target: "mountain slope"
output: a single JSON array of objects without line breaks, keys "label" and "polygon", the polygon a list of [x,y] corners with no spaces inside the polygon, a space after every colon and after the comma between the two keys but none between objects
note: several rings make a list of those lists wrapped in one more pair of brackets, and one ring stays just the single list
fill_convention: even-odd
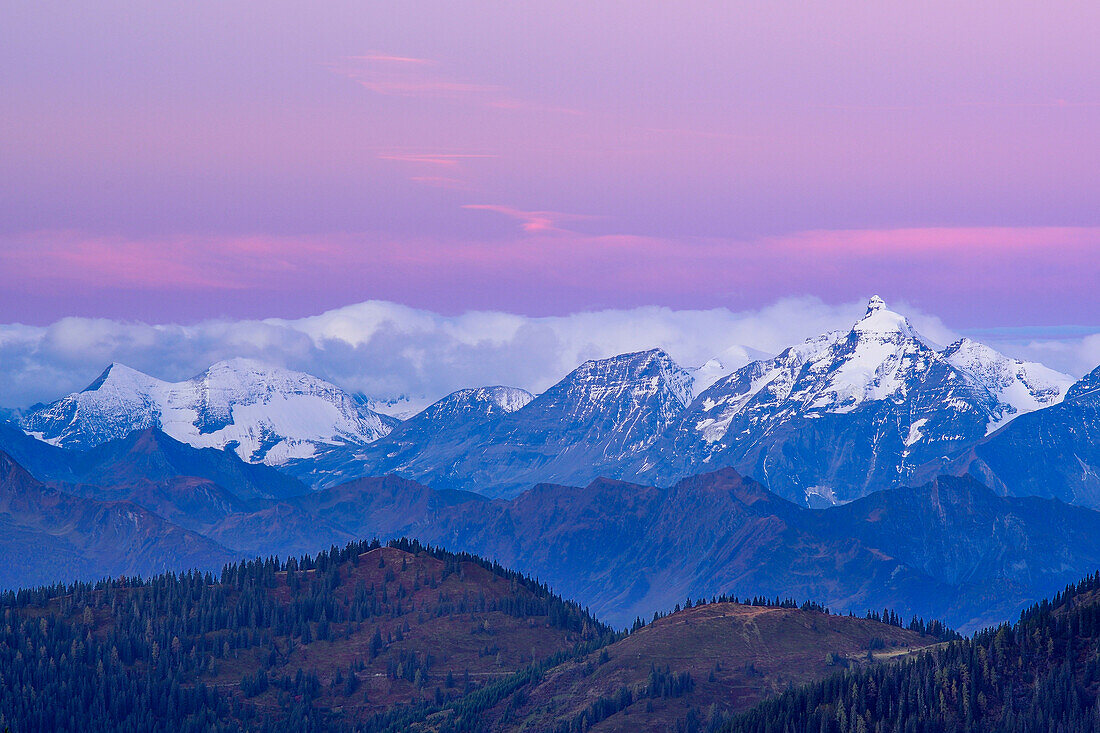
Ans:
[{"label": "mountain slope", "polygon": [[72,482],[78,480],[72,462],[75,452],[51,445],[28,435],[14,422],[0,421],[0,450],[8,455],[32,474],[41,480]]},{"label": "mountain slope", "polygon": [[[37,462],[38,477],[66,494],[100,502],[127,502],[154,514],[181,528],[202,534],[222,545],[226,545],[216,528],[230,517],[255,513],[269,500],[301,495],[310,492],[304,484],[265,465],[244,463],[232,452],[210,448],[198,449],[177,441],[151,427],[85,451],[64,450],[24,436],[25,440],[54,453],[53,460]],[[225,535],[235,541],[229,545],[237,550],[250,550],[265,533],[254,529],[251,535]],[[306,524],[317,524],[311,516],[294,529],[297,534],[320,534],[321,525],[311,528]],[[306,547],[311,550],[329,546],[311,541],[303,545],[295,543],[294,548]],[[339,535],[340,542],[350,538],[346,535]]]},{"label": "mountain slope", "polygon": [[197,447],[231,448],[247,461],[279,465],[290,459],[312,456],[320,444],[368,443],[388,433],[396,421],[374,412],[337,387],[312,376],[241,359],[218,362],[192,380],[176,383],[164,382],[124,366],[112,363],[88,388],[27,414],[20,423],[24,430],[47,442],[71,448],[93,447],[139,430],[157,428],[177,439]]},{"label": "mountain slope", "polygon": [[1001,731],[1012,733],[1031,731],[1093,731],[1100,728],[1099,684],[1095,668],[1100,654],[1100,575],[1093,575],[1025,612],[1014,626],[1004,625],[942,647],[901,664],[872,667],[788,692],[716,727],[729,733],[768,733],[781,730],[850,732],[878,730]]},{"label": "mountain slope", "polygon": [[[149,428],[80,452],[71,452],[67,459],[72,480],[81,484],[85,495],[100,496],[92,487],[116,487],[145,482],[163,482],[186,477],[204,479],[223,488],[241,500],[284,498],[306,493],[310,490],[299,481],[265,465],[244,463],[233,451],[210,448],[196,448],[176,440],[155,428]],[[63,477],[47,476],[56,481]]]},{"label": "mountain slope", "polygon": [[234,555],[209,538],[183,529],[133,503],[124,501],[96,501],[71,495],[43,485],[5,454],[0,454],[0,555],[8,560],[0,566],[0,587],[9,588],[55,582],[62,578],[90,580],[107,576],[144,575],[187,567],[214,568],[229,560]]},{"label": "mountain slope", "polygon": [[[539,481],[588,481],[604,472],[616,473],[628,461],[644,453],[691,400],[692,377],[661,350],[657,349],[586,362],[545,392],[516,409],[477,413],[460,421],[439,421],[432,417],[432,408],[410,421],[410,425],[369,446],[351,451],[334,451],[344,457],[322,458],[320,465],[302,461],[287,467],[298,476],[316,477],[319,471],[328,475],[318,483],[331,484],[340,478],[395,473],[440,488],[474,490],[490,495],[513,495]],[[335,475],[327,469],[329,465],[338,465]]]},{"label": "mountain slope", "polygon": [[382,473],[424,463],[421,452],[427,451],[440,456],[459,455],[470,434],[492,423],[495,419],[519,410],[531,402],[533,395],[519,388],[496,386],[461,390],[448,395],[396,426],[386,438],[371,449],[338,446],[322,449],[313,459],[292,463],[286,468],[312,484],[331,485],[343,479],[360,477],[367,471]]},{"label": "mountain slope", "polygon": [[[231,492],[213,482],[200,478],[180,476],[156,481],[143,479],[131,483],[106,487],[90,487],[82,485],[71,488],[72,493],[88,498],[94,498],[101,501],[126,501],[141,507],[183,528],[206,535],[219,542],[217,538],[211,536],[211,529],[230,516],[255,513],[256,507],[251,503],[247,503]],[[225,546],[240,550],[245,548],[230,544]]]},{"label": "mountain slope", "polygon": [[[785,501],[754,481],[727,469],[686,479],[667,489],[600,478],[584,488],[543,483],[510,500],[488,500],[472,493],[434,490],[397,477],[358,480],[287,501],[324,525],[357,537],[406,535],[491,557],[544,579],[614,623],[624,625],[692,596],[765,594],[819,599],[831,607],[858,612],[888,606],[903,614],[943,619],[966,630],[1009,618],[1022,607],[1100,565],[1100,512],[1045,499],[1001,497],[969,478],[942,477],[925,486],[876,493],[842,506],[811,510]],[[307,541],[315,529],[303,518],[301,536],[286,535],[282,541]],[[286,553],[282,545],[272,544],[263,552]]]},{"label": "mountain slope", "polygon": [[[990,430],[1017,415],[1060,399],[1066,383],[1063,375],[1009,359],[973,342],[960,342],[941,353],[917,332],[905,317],[888,309],[878,297],[870,300],[865,314],[847,333],[831,332],[784,351],[773,359],[751,363],[702,392],[644,460],[621,474],[663,484],[707,466],[731,466],[757,479],[782,496],[802,504],[828,504],[851,500],[874,490],[906,485],[919,467],[946,463],[950,455],[982,439]],[[1029,389],[1030,402],[1019,395]]]},{"label": "mountain slope", "polygon": [[415,527],[417,536],[492,556],[545,578],[564,593],[582,600],[601,615],[621,625],[685,598],[725,593],[787,594],[826,599],[830,605],[863,609],[883,605],[888,599],[925,594],[942,597],[949,588],[851,542],[810,536],[801,525],[802,511],[730,470],[685,480],[668,490],[600,479],[583,488],[541,484],[510,502],[460,504]]},{"label": "mountain slope", "polygon": [[414,482],[393,475],[384,477],[367,477],[290,499],[286,503],[294,506],[323,522],[329,523],[354,536],[362,538],[382,535],[399,536],[407,534],[404,530],[413,528],[449,512],[451,508],[469,502],[481,505],[489,500],[475,493],[450,490],[437,491]]},{"label": "mountain slope", "polygon": [[791,505],[729,470],[687,479],[666,491],[602,480],[582,490],[539,486],[505,506],[464,504],[417,530],[418,534],[491,555],[538,575],[618,624],[673,603],[677,598],[724,593],[783,595],[820,599],[830,607],[853,610],[889,606],[900,612],[942,618],[961,628],[974,628],[1010,617],[1022,607],[1100,565],[1100,552],[1092,538],[1100,535],[1100,513],[1050,500],[1001,498],[972,481],[946,478],[926,487],[879,493],[844,506],[812,511]]},{"label": "mountain slope", "polygon": [[[1040,496],[1057,498],[1069,503],[1100,509],[1100,367],[1072,386],[1061,403],[1017,418],[996,432],[983,439],[957,457],[948,469],[955,473],[970,472],[1001,493],[1017,496]],[[928,467],[929,473],[939,467]]]},{"label": "mountain slope", "polygon": [[815,610],[773,606],[753,606],[730,602],[712,602],[694,606],[660,618],[603,649],[551,668],[518,699],[511,699],[484,714],[488,730],[557,730],[585,719],[599,731],[681,731],[690,717],[704,724],[703,711],[712,716],[743,710],[794,685],[806,684],[835,674],[838,670],[874,664],[867,656],[889,660],[937,642],[934,638],[873,620],[832,615]]},{"label": "mountain slope", "polygon": [[944,477],[919,487],[878,493],[813,515],[821,524],[817,532],[834,536],[845,535],[884,552],[913,570],[927,574],[953,587],[950,605],[939,613],[958,628],[975,629],[1005,621],[1033,601],[1052,594],[1092,568],[1100,567],[1100,552],[1095,546],[1095,538],[1100,535],[1100,512],[1037,497],[1001,497],[972,478]]}]

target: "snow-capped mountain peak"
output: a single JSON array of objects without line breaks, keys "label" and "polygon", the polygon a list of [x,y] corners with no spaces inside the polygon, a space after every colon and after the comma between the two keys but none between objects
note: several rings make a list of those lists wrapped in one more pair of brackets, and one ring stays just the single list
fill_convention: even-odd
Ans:
[{"label": "snow-capped mountain peak", "polygon": [[527,391],[519,388],[503,386],[495,386],[478,389],[479,396],[483,395],[503,412],[509,413],[517,411],[534,399],[534,395]]},{"label": "snow-capped mountain peak", "polygon": [[883,335],[896,335],[906,338],[919,338],[906,317],[887,308],[885,301],[880,297],[876,295],[869,300],[864,316],[856,322],[852,328],[852,333]]},{"label": "snow-capped mountain peak", "polygon": [[943,418],[949,413],[973,413],[982,430],[997,412],[994,398],[976,380],[952,367],[914,328],[905,316],[889,309],[881,297],[871,298],[863,316],[846,332],[830,332],[787,349],[772,359],[749,364],[699,395],[686,421],[706,445],[706,454],[716,455],[746,440],[754,442],[781,426],[797,421],[878,409],[877,405],[886,405],[898,414],[888,419],[902,449],[935,440]]},{"label": "snow-capped mountain peak", "polygon": [[692,377],[663,350],[655,349],[586,362],[512,416],[520,423],[531,421],[532,425],[552,422],[561,435],[587,435],[586,440],[605,457],[613,455],[625,456],[637,453],[650,445],[662,430],[679,417],[692,399]]},{"label": "snow-capped mountain peak", "polygon": [[96,391],[108,384],[112,388],[150,388],[164,383],[159,380],[118,362],[112,362],[104,370],[84,391]]},{"label": "snow-capped mountain peak", "polygon": [[635,401],[661,393],[667,394],[669,407],[678,403],[680,410],[692,401],[692,376],[675,362],[663,349],[656,348],[646,351],[619,355],[585,362],[540,397],[547,398],[558,393],[567,394],[575,409],[584,412],[602,409],[608,402],[629,398]]},{"label": "snow-capped mountain peak", "polygon": [[318,444],[368,443],[388,433],[396,422],[371,411],[337,386],[313,376],[245,359],[232,359],[214,364],[196,377],[182,382],[166,382],[120,364],[111,364],[88,388],[26,415],[21,422],[24,430],[38,438],[65,447],[88,448],[153,426],[173,437],[196,447],[233,448],[245,460],[274,464],[312,455]]},{"label": "snow-capped mountain peak", "polygon": [[882,298],[874,296],[869,302],[864,316],[855,323],[847,335],[833,342],[829,348],[821,352],[807,369],[804,385],[806,404],[812,409],[827,412],[848,412],[869,401],[886,399],[908,390],[910,372],[926,368],[934,353],[923,338],[916,332],[906,317],[887,308]]},{"label": "snow-capped mountain peak", "polygon": [[505,386],[486,387],[465,389],[454,392],[434,403],[411,419],[418,422],[427,421],[438,423],[468,419],[473,416],[492,416],[513,413],[530,403],[535,397],[524,389]]},{"label": "snow-capped mountain peak", "polygon": [[753,348],[740,345],[735,345],[726,349],[718,355],[708,360],[701,365],[689,370],[693,380],[693,396],[697,396],[715,383],[748,364],[756,361],[769,359],[771,355]]},{"label": "snow-capped mountain peak", "polygon": [[967,338],[963,338],[951,344],[941,352],[943,357],[956,368],[967,373],[988,389],[1005,408],[996,421],[990,427],[991,431],[1018,415],[1060,403],[1074,382],[1072,377],[1034,362],[1027,362],[1007,356],[985,345]]}]

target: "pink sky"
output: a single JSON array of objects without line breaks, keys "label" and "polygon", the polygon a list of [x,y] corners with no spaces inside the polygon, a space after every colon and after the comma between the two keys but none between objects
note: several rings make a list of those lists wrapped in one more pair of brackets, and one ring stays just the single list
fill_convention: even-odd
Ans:
[{"label": "pink sky", "polygon": [[140,6],[112,1],[66,7],[1,1],[0,69],[0,322],[48,323],[67,314],[183,323],[211,317],[296,317],[375,297],[448,313],[489,308],[539,315],[652,303],[683,308],[754,308],[785,296],[813,295],[837,304],[878,292],[918,305],[958,327],[1098,325],[1100,266],[1100,56],[1095,41],[1100,9],[1095,3],[759,3],[515,2],[291,3],[200,2]]}]

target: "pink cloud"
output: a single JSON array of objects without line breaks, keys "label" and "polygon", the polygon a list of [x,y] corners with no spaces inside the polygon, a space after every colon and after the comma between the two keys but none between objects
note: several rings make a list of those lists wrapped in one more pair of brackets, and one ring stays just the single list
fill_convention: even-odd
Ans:
[{"label": "pink cloud", "polygon": [[423,173],[408,176],[408,180],[416,183],[433,187],[460,190],[469,190],[473,188],[470,182],[461,176],[463,163],[472,160],[497,158],[494,154],[436,152],[424,153],[385,152],[378,155],[379,159],[408,165],[423,171],[441,167],[448,169],[451,175],[439,175],[435,173]]},{"label": "pink cloud", "polygon": [[929,227],[880,230],[821,230],[768,238],[776,243],[813,249],[834,249],[872,254],[893,251],[900,251],[912,254],[964,249],[972,252],[977,249],[1002,251],[1029,250],[1051,246],[1091,247],[1098,244],[1096,228],[1074,227]]},{"label": "pink cloud", "polygon": [[412,57],[391,55],[382,53],[371,53],[366,55],[350,56],[346,58],[353,61],[407,64],[426,65],[432,65],[436,62],[428,59]]},{"label": "pink cloud", "polygon": [[[1063,323],[1096,324],[1098,316],[1095,285],[1100,279],[1100,228],[954,228],[814,231],[750,240],[663,238],[624,234],[594,235],[563,228],[564,223],[586,218],[554,211],[530,211],[502,205],[479,204],[465,207],[508,217],[519,223],[516,235],[492,240],[461,238],[397,238],[371,232],[295,237],[195,237],[152,240],[84,237],[75,232],[57,232],[0,241],[0,308],[30,320],[68,315],[103,315],[124,291],[141,291],[144,317],[178,321],[239,311],[256,317],[304,315],[362,300],[384,299],[449,313],[492,308],[531,314],[565,313],[584,309],[658,304],[678,308],[750,308],[782,297],[813,294],[828,302],[847,302],[877,291],[889,300],[903,300],[938,314],[957,327]],[[91,302],[96,311],[54,312],[61,292],[73,303]]]},{"label": "pink cloud", "polygon": [[387,152],[378,155],[379,159],[406,163],[423,164],[456,167],[464,160],[477,159],[489,159],[499,157],[493,154],[454,153],[407,153]]},{"label": "pink cloud", "polygon": [[242,290],[251,287],[262,274],[296,269],[295,260],[328,256],[335,253],[334,246],[320,242],[251,236],[218,238],[184,237],[149,240],[135,240],[118,237],[86,236],[73,232],[39,232],[0,244],[0,263],[11,278],[24,282],[74,283],[102,290],[118,289],[165,290]]},{"label": "pink cloud", "polygon": [[523,231],[532,233],[561,232],[567,231],[558,227],[559,223],[567,221],[580,221],[596,218],[591,216],[552,211],[528,211],[501,205],[478,205],[473,204],[462,206],[466,209],[494,212],[519,221]]},{"label": "pink cloud", "polygon": [[371,53],[365,55],[347,56],[328,66],[333,72],[350,79],[372,92],[391,96],[432,97],[469,100],[484,108],[527,113],[579,116],[585,113],[575,108],[516,97],[503,86],[457,80],[437,71],[438,64],[434,60],[381,53]]},{"label": "pink cloud", "polygon": [[430,70],[435,67],[434,62],[424,59],[378,54],[346,57],[329,66],[334,72],[348,78],[374,93],[393,96],[428,97],[457,97],[470,94],[480,94],[499,91],[500,87],[452,80]]},{"label": "pink cloud", "polygon": [[410,176],[409,180],[420,184],[442,188],[458,190],[468,190],[472,187],[467,181],[457,178],[442,176]]}]

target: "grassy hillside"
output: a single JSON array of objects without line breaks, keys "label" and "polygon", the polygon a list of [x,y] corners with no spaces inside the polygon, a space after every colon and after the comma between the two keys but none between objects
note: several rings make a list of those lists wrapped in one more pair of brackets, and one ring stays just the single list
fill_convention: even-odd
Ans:
[{"label": "grassy hillside", "polygon": [[624,731],[675,731],[690,719],[698,720],[749,708],[764,698],[846,669],[872,664],[933,644],[938,640],[910,630],[872,620],[833,615],[806,607],[754,606],[731,602],[699,604],[656,620],[608,646],[551,668],[534,684],[485,716],[491,730]]}]

